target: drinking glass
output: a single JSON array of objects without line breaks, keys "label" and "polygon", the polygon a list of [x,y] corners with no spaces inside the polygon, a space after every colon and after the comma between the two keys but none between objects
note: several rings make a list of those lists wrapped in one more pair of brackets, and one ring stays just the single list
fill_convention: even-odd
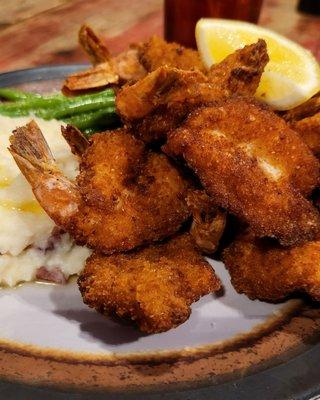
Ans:
[{"label": "drinking glass", "polygon": [[236,19],[256,23],[258,20],[263,0],[165,0],[164,7],[165,40],[170,41],[175,41],[187,47],[196,47],[195,36],[195,25],[200,18],[213,18]]}]

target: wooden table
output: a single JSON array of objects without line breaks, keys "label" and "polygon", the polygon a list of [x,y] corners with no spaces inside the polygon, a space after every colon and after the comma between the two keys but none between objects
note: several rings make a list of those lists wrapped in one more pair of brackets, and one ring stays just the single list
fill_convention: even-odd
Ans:
[{"label": "wooden table", "polygon": [[[118,52],[125,48],[128,43],[145,39],[152,34],[162,34],[163,27],[162,0],[2,0],[0,6],[0,71],[5,71],[48,64],[74,63],[88,61],[77,45],[77,32],[81,24],[85,22],[93,27],[103,35],[111,51]],[[320,17],[308,16],[296,12],[296,0],[265,0],[260,19],[260,24],[271,28],[297,41],[311,50],[320,61]]]}]

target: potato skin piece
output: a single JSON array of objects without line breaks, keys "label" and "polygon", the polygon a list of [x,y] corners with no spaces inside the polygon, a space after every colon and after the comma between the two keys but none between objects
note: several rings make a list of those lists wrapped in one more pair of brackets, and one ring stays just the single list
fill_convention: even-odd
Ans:
[{"label": "potato skin piece", "polygon": [[107,257],[96,252],[87,260],[86,265],[77,281],[84,301],[87,305],[108,316],[114,316],[134,322],[143,332],[154,333],[166,331],[179,325],[188,319],[191,311],[190,305],[204,295],[219,290],[220,282],[214,271],[197,250],[189,234],[183,234],[168,241],[123,254],[115,254]]},{"label": "potato skin piece", "polygon": [[258,237],[268,236],[277,238],[284,245],[291,245],[313,239],[319,230],[320,224],[319,213],[305,197],[316,187],[319,177],[319,163],[298,135],[279,117],[256,101],[246,98],[232,98],[218,105],[200,109],[191,114],[183,125],[170,133],[166,144],[162,149],[170,156],[183,159],[199,178],[208,194],[212,196],[218,205],[235,215],[248,224]]},{"label": "potato skin piece", "polygon": [[234,241],[223,253],[223,260],[230,274],[232,284],[238,293],[243,293],[251,299],[256,299],[274,301],[282,300],[290,294],[298,292],[305,292],[315,300],[320,301],[320,238],[295,247],[288,248],[284,248],[272,241],[266,239],[262,240],[253,238],[252,235],[246,235]]}]

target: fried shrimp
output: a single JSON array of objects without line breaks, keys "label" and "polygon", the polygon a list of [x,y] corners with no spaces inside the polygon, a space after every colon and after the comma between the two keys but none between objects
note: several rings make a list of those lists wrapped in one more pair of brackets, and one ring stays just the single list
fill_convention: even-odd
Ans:
[{"label": "fried shrimp", "polygon": [[256,101],[243,98],[234,98],[215,106],[200,109],[194,112],[181,127],[173,131],[169,135],[167,143],[163,148],[165,152],[173,157],[182,158],[197,175],[206,191],[215,200],[216,204],[235,215],[248,224],[258,237],[269,236],[277,238],[283,245],[290,245],[314,238],[320,227],[319,213],[305,197],[316,187],[319,176],[319,166],[317,160],[295,132],[279,117]]},{"label": "fried shrimp", "polygon": [[149,74],[143,79],[133,85],[123,87],[118,93],[116,99],[116,105],[118,113],[126,124],[133,127],[135,134],[145,142],[156,142],[161,141],[165,138],[166,132],[173,128],[182,121],[186,114],[198,104],[205,102],[213,93],[212,89],[208,84],[206,76],[199,71],[185,71],[165,66],[159,68]]},{"label": "fried shrimp", "polygon": [[132,86],[123,87],[117,94],[116,102],[117,110],[125,124],[132,126],[142,140],[146,142],[164,142],[167,132],[176,127],[183,121],[189,112],[201,106],[211,104],[236,94],[254,94],[259,83],[260,78],[268,59],[265,42],[260,40],[255,44],[245,47],[232,54],[219,64],[213,66],[207,76],[198,70],[186,71],[166,66],[160,67]]},{"label": "fried shrimp", "polygon": [[[133,85],[122,88],[119,92],[116,100],[118,112],[126,122],[140,119],[152,113],[158,108],[162,108],[169,104],[174,107],[177,104],[183,104],[189,101],[195,101],[196,95],[200,96],[203,101],[210,95],[208,85],[208,80],[206,76],[199,71],[184,71],[171,67],[163,66],[150,73],[143,79]],[[206,92],[201,92],[202,88]]]},{"label": "fried shrimp", "polygon": [[184,322],[189,318],[191,312],[190,305],[204,295],[219,290],[220,282],[210,265],[201,257],[188,234],[184,234],[176,237],[166,242],[140,249],[124,254],[116,254],[109,256],[104,256],[95,252],[87,261],[86,265],[78,280],[79,287],[84,301],[87,305],[108,316],[116,316],[134,322],[143,332],[150,333],[163,332],[175,327]]},{"label": "fried shrimp", "polygon": [[228,248],[224,250],[223,256],[223,260],[230,273],[232,284],[238,292],[246,294],[249,298],[254,299],[277,301],[282,299],[292,293],[303,292],[307,293],[315,300],[320,301],[320,242],[319,238],[296,247],[284,248],[270,240],[264,239],[254,239],[252,236],[248,235],[239,238]]},{"label": "fried shrimp", "polygon": [[[38,201],[55,223],[70,233],[77,242],[106,253],[129,250],[137,246],[164,238],[175,233],[190,214],[184,200],[188,184],[165,155],[146,150],[143,143],[134,138],[130,133],[122,129],[94,135],[81,157],[80,172],[76,183],[69,181],[59,170],[41,132],[34,121],[25,126],[18,128],[10,138],[10,150],[19,168],[29,182]],[[76,149],[86,147],[85,143],[81,143]]]},{"label": "fried shrimp", "polygon": [[200,58],[199,53],[195,50],[186,48],[177,43],[171,42],[169,43],[157,36],[152,36],[147,42],[142,45],[139,51],[140,57],[140,61],[148,72],[153,71],[162,66],[172,67],[184,70],[193,70],[197,69],[201,71],[205,72],[205,68]]}]

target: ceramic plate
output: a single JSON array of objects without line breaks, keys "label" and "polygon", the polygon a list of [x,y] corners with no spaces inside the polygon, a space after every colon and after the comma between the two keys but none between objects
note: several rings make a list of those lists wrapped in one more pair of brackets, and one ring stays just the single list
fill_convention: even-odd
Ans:
[{"label": "ceramic plate", "polygon": [[[251,301],[244,296],[237,294],[231,285],[229,277],[222,263],[209,260],[222,280],[225,290],[218,295],[208,295],[193,305],[191,318],[184,324],[168,332],[154,335],[144,335],[132,327],[118,324],[103,317],[84,305],[74,280],[63,286],[44,284],[25,284],[13,289],[0,289],[0,397],[14,399],[139,399],[143,396],[152,399],[258,399],[306,399],[320,393],[320,376],[319,372],[320,348],[318,341],[320,329],[320,308],[296,299],[277,304]],[[0,86],[17,86],[25,89],[43,92],[60,87],[62,78],[81,66],[60,66],[12,72],[0,75]]]}]

